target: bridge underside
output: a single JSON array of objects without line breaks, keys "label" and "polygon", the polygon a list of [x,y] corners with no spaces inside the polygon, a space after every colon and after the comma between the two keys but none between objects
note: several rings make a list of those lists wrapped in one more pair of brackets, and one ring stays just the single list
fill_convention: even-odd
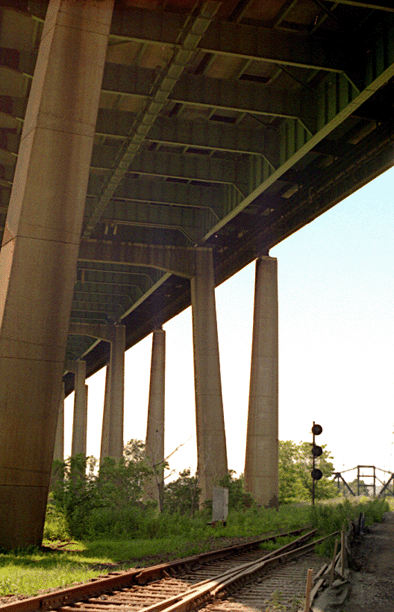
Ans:
[{"label": "bridge underside", "polygon": [[[325,0],[234,0],[198,3],[193,0],[165,0],[154,2],[120,0],[115,3],[96,126],[71,317],[71,323],[97,323],[120,322],[126,326],[126,347],[132,346],[191,303],[189,278],[154,263],[149,254],[163,247],[182,253],[199,245],[213,249],[216,285],[220,283],[394,164],[394,149],[394,11],[389,1],[340,0],[332,3]],[[48,2],[1,1],[0,7],[0,226],[3,233],[30,87]],[[66,358],[74,361],[85,355],[88,376],[108,362],[109,344],[85,336],[69,335]],[[133,258],[128,249],[138,244],[149,255]],[[65,374],[66,394],[73,390],[74,375]]]}]

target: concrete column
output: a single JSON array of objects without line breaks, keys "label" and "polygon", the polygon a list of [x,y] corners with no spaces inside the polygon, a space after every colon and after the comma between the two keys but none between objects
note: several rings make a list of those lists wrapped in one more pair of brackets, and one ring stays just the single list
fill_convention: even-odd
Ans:
[{"label": "concrete column", "polygon": [[86,375],[86,361],[76,361],[67,363],[67,369],[75,373],[75,384],[73,424],[72,435],[72,439],[71,456],[73,457],[78,454],[82,454],[86,456],[87,426],[87,387],[85,383]]},{"label": "concrete column", "polygon": [[[64,410],[65,390],[65,386],[63,382],[62,384],[61,395],[58,414],[56,433],[54,452],[53,457],[53,461],[64,461]],[[52,469],[50,484],[50,490],[54,489],[59,478],[58,474]]]},{"label": "concrete column", "polygon": [[196,250],[196,274],[191,280],[191,290],[195,379],[196,419],[198,455],[198,469],[199,485],[201,489],[201,502],[212,498],[212,489],[217,480],[227,473],[227,458],[220,371],[215,298],[215,288],[212,250],[202,248]]},{"label": "concrete column", "polygon": [[161,329],[153,331],[150,385],[145,453],[150,465],[155,469],[155,475],[146,483],[145,488],[146,498],[157,501],[159,507],[161,510],[164,482],[164,471],[162,465],[164,461],[165,400],[165,331]]},{"label": "concrete column", "polygon": [[102,424],[101,444],[100,451],[100,464],[104,458],[109,456],[109,422],[110,400],[110,367],[111,366],[107,365],[106,370],[105,388],[104,397],[104,402]]},{"label": "concrete column", "polygon": [[74,0],[50,0],[44,27],[24,123],[0,256],[0,543],[4,548],[41,544],[53,455],[66,345],[92,148],[113,5],[113,0],[82,2]]},{"label": "concrete column", "polygon": [[111,344],[110,362],[108,376],[106,383],[105,402],[103,418],[103,424],[100,461],[107,456],[119,460],[123,455],[124,442],[123,437],[124,409],[124,370],[125,348],[125,325],[114,325],[109,331],[109,340]]},{"label": "concrete column", "polygon": [[62,461],[64,460],[64,411],[65,389],[65,385],[66,384],[62,383],[61,394],[58,415],[56,433],[55,444],[54,449],[53,460]]},{"label": "concrete column", "polygon": [[245,487],[254,497],[258,503],[264,506],[277,507],[279,491],[278,480],[278,306],[277,283],[277,260],[268,256],[259,258],[256,262],[256,270],[253,337],[247,436],[245,470]]}]

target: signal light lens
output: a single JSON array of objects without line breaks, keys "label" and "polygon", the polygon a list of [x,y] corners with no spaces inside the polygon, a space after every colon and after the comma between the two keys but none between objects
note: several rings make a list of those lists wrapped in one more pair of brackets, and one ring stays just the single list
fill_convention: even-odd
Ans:
[{"label": "signal light lens", "polygon": [[315,468],[311,471],[311,475],[314,481],[315,480],[319,480],[322,478],[323,474],[321,470],[317,468]]},{"label": "signal light lens", "polygon": [[314,424],[312,428],[312,433],[315,435],[319,435],[321,434],[323,430],[322,426],[318,424]]}]

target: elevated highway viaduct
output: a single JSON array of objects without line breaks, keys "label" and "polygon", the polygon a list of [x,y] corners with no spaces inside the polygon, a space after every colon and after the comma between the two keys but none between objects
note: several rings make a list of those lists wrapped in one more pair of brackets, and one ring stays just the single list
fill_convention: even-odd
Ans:
[{"label": "elevated highway viaduct", "polygon": [[[255,259],[257,264],[253,355],[245,479],[248,487],[264,505],[277,504],[277,318],[276,261],[269,256],[269,249],[393,165],[394,9],[391,0],[88,0],[1,0],[0,5],[0,296],[0,546],[8,548],[41,542],[63,381],[66,395],[76,388],[74,451],[84,450],[84,378],[109,363],[106,411],[103,425],[102,456],[120,457],[123,441],[123,352],[156,329],[156,346],[152,369],[151,412],[163,416],[164,341],[160,326],[192,303],[193,317],[199,475],[204,497],[209,499],[213,481],[227,470],[214,297],[214,287]],[[150,453],[162,452],[152,438]]]}]

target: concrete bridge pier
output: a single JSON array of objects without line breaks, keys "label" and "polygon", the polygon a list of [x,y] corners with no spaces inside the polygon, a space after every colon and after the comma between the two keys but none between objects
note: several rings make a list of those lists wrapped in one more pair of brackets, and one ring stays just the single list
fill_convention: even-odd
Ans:
[{"label": "concrete bridge pier", "polygon": [[196,419],[198,458],[198,469],[199,485],[201,489],[201,502],[212,498],[212,489],[216,481],[227,473],[227,458],[222,395],[215,298],[215,290],[213,259],[211,249],[203,248],[196,249],[195,274],[191,280],[191,291],[195,379]]},{"label": "concrete bridge pier", "polygon": [[73,0],[51,0],[49,3],[24,122],[0,256],[0,545],[8,549],[41,543],[52,463],[66,346],[92,149],[104,66],[114,0],[95,2],[77,2]]},{"label": "concrete bridge pier", "polygon": [[87,387],[85,383],[86,375],[86,361],[69,361],[66,365],[66,369],[75,374],[75,385],[73,422],[71,456],[73,457],[78,454],[86,455],[87,425]]},{"label": "concrete bridge pier", "polygon": [[56,433],[53,460],[64,461],[64,411],[65,389],[65,385],[66,384],[62,383],[61,394],[60,398],[58,415]]},{"label": "concrete bridge pier", "polygon": [[245,468],[245,489],[252,494],[259,504],[269,507],[277,507],[279,491],[278,478],[278,305],[277,282],[277,259],[266,256],[258,259],[256,263],[254,316],[249,405]]},{"label": "concrete bridge pier", "polygon": [[119,460],[123,455],[124,442],[123,437],[124,405],[124,373],[125,351],[125,326],[120,324],[105,324],[71,323],[69,327],[69,334],[74,335],[87,336],[99,339],[110,343],[110,361],[107,367],[101,443],[100,462],[106,457],[111,457]]},{"label": "concrete bridge pier", "polygon": [[[61,395],[59,405],[55,442],[53,457],[53,461],[64,461],[64,411],[65,389],[65,385],[66,384],[62,383]],[[50,490],[54,490],[58,478],[58,474],[52,469],[50,484]]]},{"label": "concrete bridge pier", "polygon": [[115,325],[113,326],[108,326],[108,335],[106,339],[110,341],[111,345],[110,362],[107,368],[101,444],[100,459],[100,463],[106,457],[111,457],[119,460],[123,455],[124,440],[123,435],[124,413],[124,373],[125,351],[125,325]]},{"label": "concrete bridge pier", "polygon": [[110,392],[111,370],[109,362],[106,367],[105,387],[104,394],[104,404],[103,408],[102,429],[101,437],[100,456],[100,464],[104,458],[108,456],[109,436],[109,429],[110,407]]},{"label": "concrete bridge pier", "polygon": [[145,453],[148,461],[155,471],[153,477],[146,482],[145,489],[145,494],[148,499],[155,500],[161,509],[164,483],[164,471],[162,467],[164,460],[165,405],[165,346],[166,332],[162,329],[158,329],[153,332],[150,383]]}]

